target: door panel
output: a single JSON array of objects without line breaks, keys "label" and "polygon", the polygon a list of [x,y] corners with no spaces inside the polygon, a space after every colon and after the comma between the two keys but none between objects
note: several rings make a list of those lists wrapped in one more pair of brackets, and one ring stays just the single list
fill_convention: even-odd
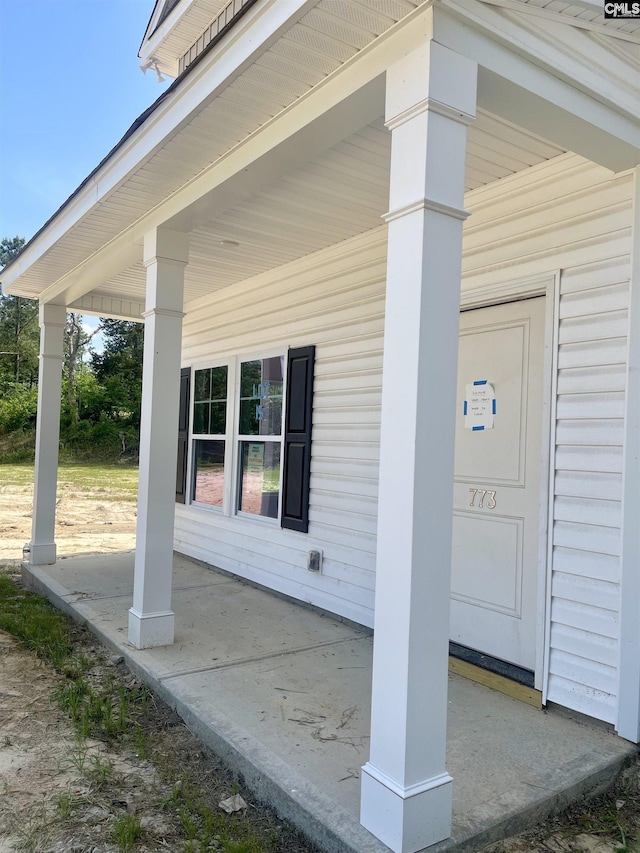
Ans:
[{"label": "door panel", "polygon": [[[540,298],[464,312],[461,317],[454,496],[451,610],[451,639],[455,642],[531,670],[535,668],[542,396],[542,372],[544,337],[544,298]],[[487,382],[495,394],[493,426],[472,430],[472,422],[464,417],[464,401],[478,384]]]}]

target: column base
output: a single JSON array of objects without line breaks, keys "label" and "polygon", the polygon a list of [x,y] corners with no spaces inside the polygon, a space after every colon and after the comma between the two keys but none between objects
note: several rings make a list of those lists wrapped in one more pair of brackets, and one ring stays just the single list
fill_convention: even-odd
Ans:
[{"label": "column base", "polygon": [[29,543],[28,548],[29,548],[28,561],[30,565],[51,565],[56,563],[57,549],[55,542],[53,543],[41,544]]},{"label": "column base", "polygon": [[170,611],[142,615],[132,608],[129,611],[128,640],[135,648],[142,649],[168,645],[172,645],[174,641],[174,613]]},{"label": "column base", "polygon": [[452,777],[445,773],[404,789],[368,762],[362,769],[361,788],[361,824],[396,853],[414,853],[449,837],[451,833],[452,795]]}]

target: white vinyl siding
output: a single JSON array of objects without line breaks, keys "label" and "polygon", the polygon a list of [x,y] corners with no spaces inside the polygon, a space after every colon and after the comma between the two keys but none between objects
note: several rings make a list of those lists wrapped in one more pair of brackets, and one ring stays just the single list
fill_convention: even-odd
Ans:
[{"label": "white vinyl siding", "polygon": [[[194,506],[176,507],[176,549],[259,583],[367,625],[372,625],[374,581],[386,239],[383,227],[372,232],[215,294],[210,300],[203,300],[185,316],[183,363],[197,366],[212,360],[270,349],[316,344],[309,524],[308,535],[281,529],[270,529],[250,518],[228,518]],[[321,575],[306,570],[307,552],[314,547],[324,551]]]},{"label": "white vinyl siding", "polygon": [[[631,212],[631,175],[617,176],[574,155],[564,155],[468,193],[463,258],[463,290],[472,292],[560,272],[560,313],[558,329],[556,422],[552,428],[552,452],[555,458],[547,699],[606,721],[616,722],[619,633],[619,578],[624,401],[627,364],[627,317]],[[176,546],[179,550],[292,596],[371,626],[373,617],[377,488],[384,309],[385,231],[383,227],[202,299],[185,317],[183,363],[192,365],[265,347],[316,345],[316,360],[309,534],[304,535],[217,516],[192,507],[177,506]],[[325,552],[322,575],[306,571],[306,551],[318,547]]]},{"label": "white vinyl siding", "polygon": [[549,659],[549,699],[609,722],[617,720],[617,679],[619,631],[622,469],[626,373],[628,284],[629,272],[627,257],[595,261],[563,271],[561,278],[560,317],[558,344],[556,467],[553,540],[554,550],[551,596],[551,645]]},{"label": "white vinyl siding", "polygon": [[627,312],[630,269],[631,175],[616,176],[573,155],[565,155],[469,195],[466,205],[472,212],[465,234],[463,287],[474,289],[560,270],[556,416],[552,439],[555,455],[551,571],[548,700],[609,722],[616,723],[619,635],[621,516],[624,410],[627,367]]}]

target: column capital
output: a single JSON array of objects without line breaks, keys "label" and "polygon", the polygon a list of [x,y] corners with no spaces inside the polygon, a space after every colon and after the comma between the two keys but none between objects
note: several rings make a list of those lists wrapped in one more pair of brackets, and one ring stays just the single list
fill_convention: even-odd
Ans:
[{"label": "column capital", "polygon": [[431,112],[468,126],[475,120],[475,116],[450,106],[433,98],[426,98],[418,103],[408,108],[399,114],[389,118],[385,121],[385,125],[389,130],[393,130],[410,120],[423,113]]},{"label": "column capital", "polygon": [[387,71],[385,123],[391,130],[426,111],[434,112],[456,121],[468,124],[476,117],[477,63],[470,59],[434,41],[430,40],[392,65]]},{"label": "column capital", "polygon": [[167,261],[186,265],[189,260],[189,234],[172,230],[163,226],[160,226],[146,233],[144,238],[143,262],[146,267],[159,260]]},{"label": "column capital", "polygon": [[419,211],[425,210],[429,210],[463,221],[471,214],[466,210],[445,204],[432,199],[424,198],[382,214],[382,219],[387,223]]},{"label": "column capital", "polygon": [[46,325],[66,327],[66,319],[67,311],[66,306],[49,303],[39,303],[39,326]]},{"label": "column capital", "polygon": [[156,316],[154,315],[163,316],[174,317],[182,320],[185,316],[185,312],[166,308],[152,308],[143,312],[142,313],[142,317],[146,319],[151,316]]}]

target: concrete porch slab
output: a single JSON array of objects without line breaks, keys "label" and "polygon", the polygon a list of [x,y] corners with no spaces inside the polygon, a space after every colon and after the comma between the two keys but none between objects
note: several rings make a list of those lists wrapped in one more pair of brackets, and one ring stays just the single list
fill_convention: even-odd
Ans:
[{"label": "concrete porch slab", "polygon": [[[179,712],[195,733],[243,775],[256,794],[271,803],[328,851],[344,853],[385,853],[388,849],[358,824],[360,768],[368,758],[372,642],[368,632],[334,620],[177,555],[174,561],[174,608],[176,616],[176,641],[173,646],[139,651],[127,643],[127,614],[132,595],[133,552],[123,554],[60,559],[54,567],[22,567],[27,584],[48,596],[57,606],[84,622],[109,645],[122,653],[130,666]],[[604,729],[536,709],[453,674],[449,683],[449,702],[447,767],[454,779],[453,837],[429,849],[435,851],[468,849],[530,826],[583,793],[605,786],[635,753],[637,748]]]}]

